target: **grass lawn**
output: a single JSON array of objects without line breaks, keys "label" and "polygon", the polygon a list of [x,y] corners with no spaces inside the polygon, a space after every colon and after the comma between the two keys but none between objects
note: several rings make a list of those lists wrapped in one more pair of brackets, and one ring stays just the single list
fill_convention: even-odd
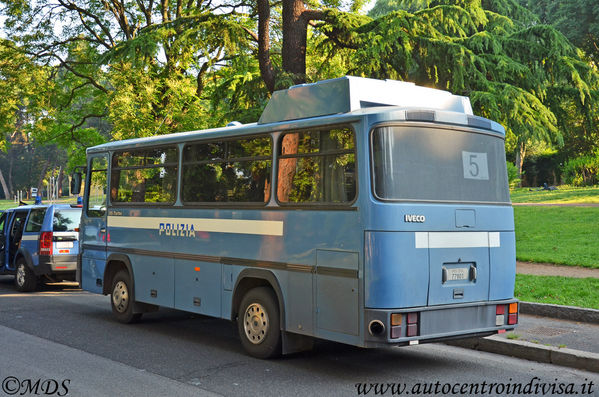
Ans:
[{"label": "grass lawn", "polygon": [[[14,202],[14,200],[0,200],[0,210],[4,210],[9,208],[13,208],[18,206],[19,205]],[[71,198],[66,197],[56,201],[58,203],[64,203],[75,204],[76,202],[76,197],[74,196]],[[22,200],[28,204],[33,204],[35,200]],[[44,200],[43,203],[48,203],[48,202]]]},{"label": "grass lawn", "polygon": [[558,190],[552,191],[536,190],[530,191],[530,188],[519,188],[511,191],[511,199],[513,203],[599,203],[599,186],[591,187],[573,187],[566,185],[558,186]]},{"label": "grass lawn", "polygon": [[524,301],[546,303],[599,309],[599,279],[593,278],[588,278],[582,279],[566,277],[538,276],[530,275],[517,274],[516,278],[515,297]]},{"label": "grass lawn", "polygon": [[599,268],[599,207],[528,207],[520,206],[514,208],[516,237],[517,259],[522,261],[541,262],[569,265],[575,265],[592,268]]}]

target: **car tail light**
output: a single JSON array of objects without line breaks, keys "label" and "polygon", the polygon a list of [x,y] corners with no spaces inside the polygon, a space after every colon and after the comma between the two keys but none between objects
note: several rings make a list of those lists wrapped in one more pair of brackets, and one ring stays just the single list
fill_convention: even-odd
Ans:
[{"label": "car tail light", "polygon": [[52,255],[53,245],[53,233],[51,232],[42,232],[40,236],[39,245],[39,255],[48,255],[48,256]]},{"label": "car tail light", "polygon": [[406,336],[410,337],[419,335],[418,334],[418,323],[419,313],[415,312],[412,312],[407,314],[407,325]]}]

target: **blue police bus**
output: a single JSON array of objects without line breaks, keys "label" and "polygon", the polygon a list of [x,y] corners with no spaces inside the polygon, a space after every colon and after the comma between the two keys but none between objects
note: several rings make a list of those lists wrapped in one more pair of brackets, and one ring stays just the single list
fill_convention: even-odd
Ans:
[{"label": "blue police bus", "polygon": [[515,240],[513,214],[508,187],[504,147],[505,131],[498,123],[473,115],[469,99],[447,92],[398,81],[343,77],[275,92],[257,123],[114,142],[88,148],[80,239],[78,277],[84,290],[111,296],[112,311],[120,322],[136,322],[144,312],[167,307],[236,321],[243,348],[251,355],[263,358],[309,349],[315,337],[363,347],[405,345],[492,334],[515,328],[518,321],[518,302],[513,298],[515,273]]}]

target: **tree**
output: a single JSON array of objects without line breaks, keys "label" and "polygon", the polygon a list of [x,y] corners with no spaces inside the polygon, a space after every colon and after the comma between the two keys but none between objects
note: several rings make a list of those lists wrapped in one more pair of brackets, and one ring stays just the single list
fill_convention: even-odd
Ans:
[{"label": "tree", "polygon": [[[330,23],[318,26],[330,38],[323,50],[332,53],[339,47],[352,49],[350,74],[381,78],[393,78],[449,90],[454,93],[470,97],[477,113],[502,123],[507,129],[508,150],[515,152],[516,163],[520,171],[529,147],[537,142],[551,142],[559,145],[564,141],[556,116],[566,103],[578,114],[584,117],[595,106],[598,77],[596,70],[586,62],[581,52],[569,43],[566,38],[552,27],[536,23],[533,15],[522,11],[522,7],[510,0],[498,1],[462,0],[409,1],[405,0],[399,3],[414,11],[398,10],[360,24],[340,13],[327,12]],[[518,19],[511,19],[508,15],[523,15]]]},{"label": "tree", "polygon": [[109,139],[123,139],[205,127],[203,115],[209,115],[210,98],[205,95],[208,75],[223,66],[218,63],[231,58],[236,53],[245,53],[240,48],[247,44],[246,26],[249,20],[236,10],[244,4],[203,1],[196,2],[139,0],[134,2],[95,0],[59,0],[55,3],[36,2],[30,3],[5,0],[6,28],[11,38],[20,44],[35,63],[52,66],[55,89],[51,95],[52,107],[43,126],[42,141],[57,143],[67,148],[80,161],[84,148]]},{"label": "tree", "polygon": [[32,139],[38,121],[46,117],[46,112],[48,101],[48,93],[52,86],[47,83],[50,73],[49,68],[37,65],[26,55],[23,49],[10,40],[0,39],[0,98],[0,149],[2,153],[0,157],[0,183],[5,199],[11,199],[17,190],[26,189],[30,186],[34,186],[32,179],[32,169],[39,167],[35,160],[37,151]]},{"label": "tree", "polygon": [[[583,50],[591,63],[593,63],[596,71],[599,66],[599,2],[588,0],[570,0],[557,2],[544,0],[520,0],[521,4],[536,14],[541,23],[552,25],[568,38],[572,43]],[[564,148],[561,152],[564,159],[572,158],[582,155],[590,155],[599,149],[599,108],[595,107],[588,107],[582,115],[577,111],[576,96],[572,92],[555,95],[562,104],[556,112],[559,127],[564,133]],[[596,97],[593,103],[598,103]]]},{"label": "tree", "polygon": [[[299,84],[307,81],[306,70],[306,62],[308,27],[314,25],[319,21],[326,25],[335,23],[339,14],[335,13],[333,8],[325,8],[342,5],[338,0],[322,4],[313,4],[313,8],[307,8],[304,0],[282,0],[281,23],[282,39],[281,48],[281,70],[276,70],[271,59],[271,6],[269,0],[258,0],[256,10],[258,17],[258,32],[254,36],[258,43],[258,57],[262,76],[268,89],[271,93],[276,89],[286,88],[293,84]],[[355,12],[363,6],[363,0],[354,0],[349,5],[350,13],[344,14],[353,17]]]},{"label": "tree", "polygon": [[570,0],[562,1],[540,0],[519,0],[522,5],[533,12],[539,17],[539,21],[544,24],[552,25],[561,32],[575,45],[584,50],[597,67],[599,64],[599,3],[594,0]]}]

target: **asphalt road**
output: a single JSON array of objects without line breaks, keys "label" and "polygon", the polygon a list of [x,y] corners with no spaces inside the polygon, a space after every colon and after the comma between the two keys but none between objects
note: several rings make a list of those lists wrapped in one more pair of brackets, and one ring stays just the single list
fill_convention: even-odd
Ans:
[{"label": "asphalt road", "polygon": [[[244,354],[234,328],[230,322],[169,310],[146,314],[140,324],[124,325],[112,320],[108,297],[85,293],[74,288],[45,287],[43,291],[31,294],[21,294],[15,291],[11,277],[0,276],[0,381],[13,391],[16,380],[54,380],[64,395],[65,389],[61,382],[66,382],[67,396],[175,396],[198,395],[255,396],[358,395],[357,384],[392,384],[403,388],[410,394],[430,388],[424,395],[454,395],[470,394],[470,384],[477,384],[481,395],[554,395],[571,390],[573,394],[599,396],[599,378],[597,374],[438,344],[396,348],[367,350],[325,341],[317,342],[313,351],[268,361],[251,358]],[[386,393],[377,395],[393,395],[390,387]],[[374,388],[367,395],[375,395]]]}]

